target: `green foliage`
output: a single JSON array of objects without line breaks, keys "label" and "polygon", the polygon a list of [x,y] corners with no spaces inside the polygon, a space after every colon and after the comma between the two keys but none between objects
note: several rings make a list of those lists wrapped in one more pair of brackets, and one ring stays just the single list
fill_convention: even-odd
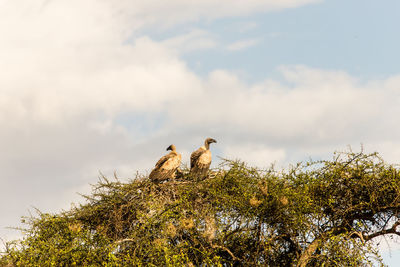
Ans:
[{"label": "green foliage", "polygon": [[400,209],[400,185],[399,170],[393,166],[385,164],[376,154],[348,153],[335,153],[333,160],[312,162],[297,165],[286,171],[262,170],[250,167],[240,161],[226,161],[207,178],[201,181],[192,181],[186,171],[179,180],[155,184],[145,177],[138,177],[126,184],[102,177],[90,196],[86,196],[86,203],[58,214],[38,214],[25,219],[26,228],[23,232],[23,239],[9,242],[3,257],[0,258],[0,265],[19,266],[219,266],[367,266],[374,260],[379,262],[380,258],[369,240],[388,234],[397,234],[396,227],[400,223],[397,216]]}]

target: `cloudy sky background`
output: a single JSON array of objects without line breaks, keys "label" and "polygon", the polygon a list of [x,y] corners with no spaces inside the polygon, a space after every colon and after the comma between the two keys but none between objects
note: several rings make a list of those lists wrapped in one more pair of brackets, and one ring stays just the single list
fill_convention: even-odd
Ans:
[{"label": "cloudy sky background", "polygon": [[[158,0],[67,0],[0,0],[0,171],[0,238],[9,239],[18,235],[5,227],[18,225],[21,216],[36,207],[43,211],[56,212],[82,200],[76,193],[87,193],[100,172],[110,176],[115,170],[121,178],[132,178],[136,171],[148,173],[158,158],[164,154],[167,146],[174,142],[187,164],[190,153],[209,135],[219,142],[212,148],[214,157],[240,158],[260,167],[265,167],[274,162],[282,167],[310,158],[330,158],[334,151],[346,149],[350,145],[357,151],[362,143],[367,152],[378,151],[390,163],[400,163],[400,64],[400,15],[400,2],[395,0],[222,0],[218,1]],[[391,256],[386,252],[385,260],[390,264],[400,260],[400,251],[393,246]]]}]

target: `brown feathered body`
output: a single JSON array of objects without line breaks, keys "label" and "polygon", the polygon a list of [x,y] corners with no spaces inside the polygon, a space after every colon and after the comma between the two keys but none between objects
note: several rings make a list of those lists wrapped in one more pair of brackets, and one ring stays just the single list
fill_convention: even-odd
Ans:
[{"label": "brown feathered body", "polygon": [[193,177],[197,179],[201,179],[206,177],[212,160],[212,154],[209,148],[209,144],[212,143],[216,143],[215,139],[210,138],[205,139],[205,145],[201,147],[192,153],[190,159],[191,167],[190,172]]},{"label": "brown feathered body", "polygon": [[197,177],[197,178],[201,178],[206,176],[208,171],[211,164],[212,155],[210,150],[205,149],[205,147],[201,147],[195,151],[191,154],[191,168],[190,173]]},{"label": "brown feathered body", "polygon": [[166,155],[161,158],[160,159],[156,164],[155,167],[150,174],[149,177],[153,182],[161,182],[170,179],[174,179],[176,174],[176,172],[180,165],[181,161],[181,154],[177,153],[175,149],[175,147],[173,147],[172,151]]}]

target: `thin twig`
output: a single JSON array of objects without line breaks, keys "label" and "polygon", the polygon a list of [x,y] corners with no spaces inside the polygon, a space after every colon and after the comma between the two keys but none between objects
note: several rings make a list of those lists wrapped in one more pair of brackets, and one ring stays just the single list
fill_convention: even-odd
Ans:
[{"label": "thin twig", "polygon": [[222,249],[229,253],[231,257],[235,260],[239,260],[240,262],[240,259],[235,256],[229,249],[223,246],[212,244],[211,243],[212,248],[217,248]]}]

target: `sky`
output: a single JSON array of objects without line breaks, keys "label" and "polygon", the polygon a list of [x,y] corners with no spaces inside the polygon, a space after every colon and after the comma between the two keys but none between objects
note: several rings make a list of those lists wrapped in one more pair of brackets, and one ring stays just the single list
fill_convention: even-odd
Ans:
[{"label": "sky", "polygon": [[[172,0],[168,1],[152,0],[0,0],[0,156],[0,212],[0,237],[7,240],[19,235],[6,227],[19,225],[20,217],[28,214],[34,207],[45,212],[57,212],[83,200],[77,193],[90,193],[90,184],[96,183],[100,172],[110,177],[115,171],[122,180],[134,177],[136,172],[148,173],[170,144],[175,144],[186,165],[191,152],[200,147],[206,137],[213,137],[219,142],[212,145],[213,167],[218,164],[218,157],[244,160],[263,169],[273,163],[283,167],[309,159],[330,159],[334,151],[363,148],[367,152],[378,151],[387,162],[398,164],[400,156],[400,125],[398,117],[400,110],[400,33],[400,2],[396,0],[224,0],[216,1]],[[393,244],[391,249],[384,249],[385,262],[392,266],[400,262],[400,250]]]}]

